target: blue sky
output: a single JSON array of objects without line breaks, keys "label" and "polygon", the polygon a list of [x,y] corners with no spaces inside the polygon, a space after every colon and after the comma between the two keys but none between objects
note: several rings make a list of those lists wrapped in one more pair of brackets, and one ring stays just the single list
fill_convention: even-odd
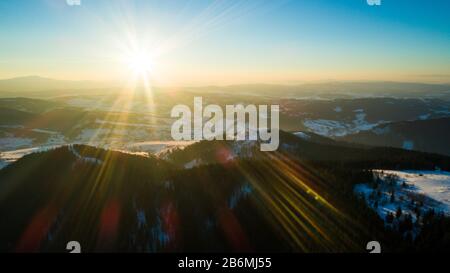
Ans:
[{"label": "blue sky", "polygon": [[146,57],[151,58],[151,79],[162,84],[222,84],[264,82],[289,83],[314,80],[381,80],[450,82],[450,1],[444,0],[425,1],[411,0],[382,0],[381,6],[370,6],[363,0],[230,0],[226,1],[186,0],[134,0],[81,0],[81,6],[68,6],[65,0],[0,0],[0,78],[28,75],[40,75],[54,78],[104,80],[130,77],[126,56],[144,52]]}]

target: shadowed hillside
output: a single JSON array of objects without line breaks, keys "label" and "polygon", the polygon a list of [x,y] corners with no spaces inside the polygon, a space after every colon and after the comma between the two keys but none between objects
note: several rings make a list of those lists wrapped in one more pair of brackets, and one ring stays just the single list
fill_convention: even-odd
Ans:
[{"label": "shadowed hillside", "polygon": [[[223,251],[322,252],[364,251],[366,242],[375,237],[383,241],[385,251],[413,249],[427,243],[416,246],[407,241],[394,231],[385,230],[382,220],[353,194],[354,184],[370,180],[373,174],[365,168],[383,166],[393,168],[398,167],[433,168],[437,164],[448,169],[449,158],[388,148],[371,150],[334,145],[325,146],[305,141],[291,134],[283,134],[283,150],[276,153],[258,153],[249,158],[242,154],[230,155],[238,151],[230,143],[202,142],[168,155],[168,161],[152,157],[146,158],[79,145],[62,147],[48,152],[29,155],[0,171],[0,218],[9,220],[0,226],[0,250],[5,251],[65,251],[65,243],[74,240],[79,241],[85,251],[165,252],[182,251],[219,252]],[[201,164],[184,167],[185,152],[193,156],[203,155]],[[224,160],[213,160],[212,155],[217,155]],[[340,154],[343,160],[337,161]]]}]

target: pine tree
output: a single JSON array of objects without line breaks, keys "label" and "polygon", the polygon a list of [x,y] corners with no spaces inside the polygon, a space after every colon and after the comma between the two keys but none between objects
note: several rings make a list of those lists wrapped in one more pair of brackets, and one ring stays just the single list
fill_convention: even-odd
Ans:
[{"label": "pine tree", "polygon": [[396,217],[399,218],[402,216],[402,210],[400,206],[399,206],[396,211]]},{"label": "pine tree", "polygon": [[390,202],[393,203],[395,202],[395,193],[393,192],[391,193]]}]

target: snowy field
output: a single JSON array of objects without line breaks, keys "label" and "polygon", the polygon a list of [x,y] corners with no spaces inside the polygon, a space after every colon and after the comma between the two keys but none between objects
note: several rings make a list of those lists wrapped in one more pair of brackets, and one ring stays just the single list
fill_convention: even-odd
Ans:
[{"label": "snowy field", "polygon": [[380,217],[386,221],[388,214],[395,215],[400,208],[403,215],[407,215],[411,216],[414,222],[421,222],[417,220],[430,210],[450,216],[450,172],[440,171],[430,171],[408,170],[403,171],[381,170],[374,170],[374,181],[370,183],[359,184],[355,186],[354,190],[356,194],[362,196],[370,207],[375,210]]},{"label": "snowy field", "polygon": [[425,195],[434,200],[440,204],[435,208],[445,213],[450,215],[450,172],[440,171],[422,171],[408,170],[406,171],[384,171],[384,175],[393,175],[398,176],[401,182],[405,182],[407,186],[406,190],[410,191]]},{"label": "snowy field", "polygon": [[[346,135],[351,134],[357,133],[361,131],[366,131],[374,129],[378,125],[388,122],[386,121],[380,121],[373,123],[368,122],[366,119],[366,114],[363,109],[358,109],[353,111],[355,116],[353,120],[348,121],[344,121],[321,119],[305,119],[302,124],[311,131],[319,135],[331,137],[341,137]],[[339,112],[343,110],[338,107],[333,111]]]}]

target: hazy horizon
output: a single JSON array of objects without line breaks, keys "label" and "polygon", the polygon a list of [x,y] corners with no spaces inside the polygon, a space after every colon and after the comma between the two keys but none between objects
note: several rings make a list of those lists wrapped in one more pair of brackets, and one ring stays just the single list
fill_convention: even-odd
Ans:
[{"label": "hazy horizon", "polygon": [[[363,84],[378,83],[407,84],[445,85],[450,85],[450,81],[435,82],[417,81],[405,81],[385,80],[381,79],[377,80],[354,80],[350,79],[346,80],[326,79],[321,80],[309,80],[286,82],[271,82],[267,81],[255,82],[230,83],[218,84],[196,84],[174,85],[166,84],[156,85],[152,87],[159,87],[163,88],[168,87],[184,87],[188,88],[191,87],[195,88],[220,87],[245,86],[294,86],[328,84],[346,84],[359,83]],[[29,79],[34,79],[63,82],[73,82],[111,85],[111,87],[119,87],[125,84],[125,81],[115,80],[100,80],[78,79],[52,78],[52,77],[37,75],[24,75],[20,76],[0,78],[0,81],[22,80]]]}]

